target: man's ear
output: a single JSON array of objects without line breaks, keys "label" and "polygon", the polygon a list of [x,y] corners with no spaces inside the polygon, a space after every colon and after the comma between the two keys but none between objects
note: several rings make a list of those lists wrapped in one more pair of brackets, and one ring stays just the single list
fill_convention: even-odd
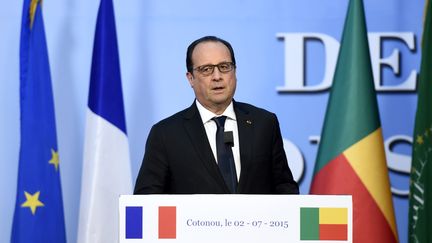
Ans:
[{"label": "man's ear", "polygon": [[193,87],[194,83],[194,77],[192,73],[191,72],[187,72],[186,75],[187,78],[189,82],[191,87]]}]

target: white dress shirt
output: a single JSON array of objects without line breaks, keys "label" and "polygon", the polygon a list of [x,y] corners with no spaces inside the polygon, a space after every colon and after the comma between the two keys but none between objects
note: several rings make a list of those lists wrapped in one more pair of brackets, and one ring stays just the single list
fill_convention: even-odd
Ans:
[{"label": "white dress shirt", "polygon": [[202,120],[212,151],[216,161],[217,161],[216,138],[217,125],[211,118],[222,116],[226,116],[227,118],[225,122],[224,130],[233,132],[234,145],[232,149],[235,165],[237,177],[239,181],[241,168],[240,163],[240,157],[239,140],[237,122],[236,115],[233,106],[233,101],[226,109],[221,115],[217,115],[210,111],[200,104],[200,102],[196,99],[196,104]]}]

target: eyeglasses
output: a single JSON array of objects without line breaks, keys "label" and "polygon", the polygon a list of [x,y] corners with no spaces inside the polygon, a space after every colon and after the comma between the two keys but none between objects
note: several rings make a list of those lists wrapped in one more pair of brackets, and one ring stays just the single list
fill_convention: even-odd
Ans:
[{"label": "eyeglasses", "polygon": [[223,62],[215,65],[213,65],[212,64],[200,66],[196,68],[192,69],[199,72],[204,76],[208,76],[212,74],[213,74],[215,66],[216,67],[217,67],[220,73],[227,73],[231,71],[236,67],[234,63],[230,62]]}]

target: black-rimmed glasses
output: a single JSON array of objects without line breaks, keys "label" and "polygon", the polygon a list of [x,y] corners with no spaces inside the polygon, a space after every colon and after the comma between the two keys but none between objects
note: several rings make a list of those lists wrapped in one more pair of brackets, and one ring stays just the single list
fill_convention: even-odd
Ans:
[{"label": "black-rimmed glasses", "polygon": [[203,65],[195,68],[192,70],[195,70],[199,72],[204,76],[207,76],[213,74],[215,66],[216,67],[217,67],[220,73],[227,73],[231,71],[236,67],[234,63],[230,62],[223,62],[218,64],[212,65],[213,64]]}]

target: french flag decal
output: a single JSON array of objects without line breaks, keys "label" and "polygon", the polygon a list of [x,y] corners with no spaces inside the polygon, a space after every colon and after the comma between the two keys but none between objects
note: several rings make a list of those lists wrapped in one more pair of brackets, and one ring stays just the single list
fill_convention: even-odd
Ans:
[{"label": "french flag decal", "polygon": [[[157,235],[159,239],[176,239],[176,206],[159,206],[158,209],[158,218],[153,220],[144,217],[146,224],[153,223],[157,224],[158,230]],[[143,207],[139,206],[127,206],[125,214],[125,239],[138,239],[151,238],[151,235],[143,235]]]}]

